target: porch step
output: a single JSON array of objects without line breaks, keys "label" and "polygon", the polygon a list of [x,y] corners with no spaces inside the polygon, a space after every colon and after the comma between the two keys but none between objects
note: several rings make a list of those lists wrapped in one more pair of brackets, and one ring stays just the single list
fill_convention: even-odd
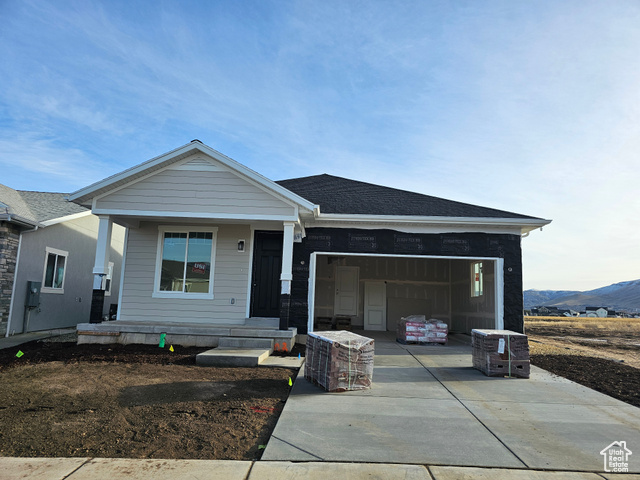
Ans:
[{"label": "porch step", "polygon": [[268,349],[271,354],[273,351],[275,340],[268,338],[235,337],[234,337],[222,337],[219,341],[218,348],[233,348],[256,349]]},{"label": "porch step", "polygon": [[226,346],[246,346],[252,348],[267,348],[271,350],[276,343],[282,344],[286,343],[288,348],[293,348],[298,330],[294,327],[284,330],[262,325],[261,326],[234,324],[213,324],[174,322],[144,322],[122,321],[115,320],[98,324],[77,324],[78,344],[92,343],[149,344],[158,344],[163,333],[165,337],[165,343],[185,346],[214,347],[218,346],[220,341],[229,337],[236,339],[261,339],[270,342],[265,344],[241,343],[230,343]]},{"label": "porch step", "polygon": [[255,367],[268,358],[270,353],[268,349],[221,348],[215,348],[196,355],[196,364],[202,366],[235,367]]}]

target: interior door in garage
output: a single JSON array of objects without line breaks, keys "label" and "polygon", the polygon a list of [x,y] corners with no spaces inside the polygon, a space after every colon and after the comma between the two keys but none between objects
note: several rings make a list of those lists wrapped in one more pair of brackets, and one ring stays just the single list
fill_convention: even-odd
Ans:
[{"label": "interior door in garage", "polygon": [[359,267],[347,266],[337,266],[336,270],[334,315],[338,315],[353,316],[357,315],[358,299]]},{"label": "interior door in garage", "polygon": [[386,331],[386,283],[383,281],[373,281],[364,283],[364,330],[377,330]]}]

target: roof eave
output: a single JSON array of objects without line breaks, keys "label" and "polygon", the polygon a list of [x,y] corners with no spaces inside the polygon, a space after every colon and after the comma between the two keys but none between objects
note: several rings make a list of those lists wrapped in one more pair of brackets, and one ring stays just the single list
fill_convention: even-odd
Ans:
[{"label": "roof eave", "polygon": [[552,220],[533,218],[505,218],[483,217],[458,217],[436,216],[403,216],[373,215],[341,214],[317,214],[315,220],[321,222],[375,223],[400,224],[406,225],[410,224],[421,225],[466,225],[481,226],[504,227],[520,227],[523,234],[550,224]]},{"label": "roof eave", "polygon": [[44,226],[40,222],[34,221],[18,215],[12,214],[0,214],[0,220],[18,224],[23,225],[29,227],[39,227]]}]

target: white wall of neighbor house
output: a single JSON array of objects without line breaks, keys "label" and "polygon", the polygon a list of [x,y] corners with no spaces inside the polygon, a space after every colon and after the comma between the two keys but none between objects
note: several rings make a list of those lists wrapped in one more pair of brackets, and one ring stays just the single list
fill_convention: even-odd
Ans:
[{"label": "white wall of neighbor house", "polygon": [[334,317],[334,304],[336,292],[335,275],[338,266],[357,266],[359,270],[359,300],[358,313],[353,319],[353,326],[364,327],[364,293],[365,283],[371,281],[386,281],[387,330],[395,331],[398,320],[402,317],[414,314],[442,320],[449,324],[451,330],[469,333],[472,328],[496,328],[494,272],[494,260],[484,260],[484,291],[481,297],[471,298],[471,260],[459,259],[418,258],[414,257],[327,255],[316,255],[316,268],[314,306],[314,317]]},{"label": "white wall of neighbor house", "polygon": [[[120,320],[148,322],[173,322],[219,324],[239,324],[244,322],[248,299],[248,285],[251,272],[250,253],[248,247],[242,252],[238,252],[238,239],[251,239],[251,230],[249,225],[199,224],[206,227],[217,227],[214,264],[213,299],[175,298],[153,298],[156,270],[156,256],[158,245],[159,225],[167,225],[167,223],[143,222],[138,229],[129,229],[123,287],[120,310]],[[197,225],[183,224],[187,230],[197,231]]]},{"label": "white wall of neighbor house", "polygon": [[124,187],[96,200],[94,212],[108,211],[115,212],[133,211],[154,212],[162,212],[169,209],[173,212],[179,212],[209,215],[215,214],[224,215],[229,218],[246,215],[257,216],[293,216],[297,213],[294,206],[235,174],[218,167],[212,162],[208,170],[196,159],[171,168],[161,171],[137,182]]}]

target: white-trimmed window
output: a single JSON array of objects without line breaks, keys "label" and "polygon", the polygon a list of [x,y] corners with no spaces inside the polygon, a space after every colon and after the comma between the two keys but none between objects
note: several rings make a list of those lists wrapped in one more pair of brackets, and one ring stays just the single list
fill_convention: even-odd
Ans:
[{"label": "white-trimmed window", "polygon": [[105,296],[110,296],[111,294],[112,279],[113,277],[114,262],[109,262],[108,265],[108,272],[105,278],[104,283]]},{"label": "white-trimmed window", "polygon": [[483,295],[483,262],[472,262],[471,267],[471,297],[479,297]]},{"label": "white-trimmed window", "polygon": [[41,292],[46,293],[64,293],[64,283],[67,266],[67,260],[69,252],[49,247],[45,247],[45,260],[43,278]]},{"label": "white-trimmed window", "polygon": [[194,227],[160,226],[159,231],[154,292],[152,297],[161,298],[185,298],[212,299],[217,227]]}]

